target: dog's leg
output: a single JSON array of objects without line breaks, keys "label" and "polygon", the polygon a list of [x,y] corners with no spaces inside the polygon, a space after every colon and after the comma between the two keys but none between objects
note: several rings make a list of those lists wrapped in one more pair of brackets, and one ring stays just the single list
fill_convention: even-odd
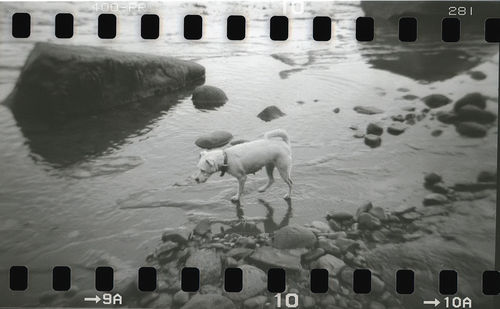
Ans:
[{"label": "dog's leg", "polygon": [[279,173],[283,180],[288,186],[288,193],[283,198],[287,200],[291,198],[292,183],[291,176],[291,159],[287,158],[282,164],[278,165],[277,166]]},{"label": "dog's leg", "polygon": [[274,164],[270,164],[266,165],[266,170],[268,178],[268,180],[267,184],[259,188],[258,189],[259,192],[264,192],[274,183],[273,172],[274,168]]},{"label": "dog's leg", "polygon": [[245,175],[237,179],[239,184],[237,194],[231,198],[231,201],[235,202],[239,201],[244,189],[244,185],[247,178],[247,176]]}]

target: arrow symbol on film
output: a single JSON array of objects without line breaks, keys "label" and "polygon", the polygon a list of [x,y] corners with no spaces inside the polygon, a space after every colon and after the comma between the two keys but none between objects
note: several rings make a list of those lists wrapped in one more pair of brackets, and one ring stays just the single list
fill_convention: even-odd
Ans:
[{"label": "arrow symbol on film", "polygon": [[84,298],[84,301],[93,301],[97,304],[101,300],[99,296],[96,295],[95,297],[88,297]]},{"label": "arrow symbol on film", "polygon": [[434,307],[437,307],[440,303],[440,301],[439,300],[435,298],[434,300],[430,301],[423,301],[423,304],[426,305],[434,305]]}]

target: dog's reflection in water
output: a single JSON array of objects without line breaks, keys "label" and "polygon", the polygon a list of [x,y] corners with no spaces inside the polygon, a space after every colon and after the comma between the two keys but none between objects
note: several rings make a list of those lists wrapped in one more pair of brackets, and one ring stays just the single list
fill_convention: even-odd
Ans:
[{"label": "dog's reflection in water", "polygon": [[[258,199],[258,202],[265,207],[267,211],[265,219],[262,222],[264,226],[264,233],[271,233],[289,224],[290,219],[293,215],[291,198],[286,200],[285,201],[287,205],[287,210],[281,221],[279,223],[275,222],[274,217],[274,208],[266,201],[262,199]],[[243,222],[245,221],[243,208],[239,201],[234,204],[236,204],[236,214],[237,218]]]}]

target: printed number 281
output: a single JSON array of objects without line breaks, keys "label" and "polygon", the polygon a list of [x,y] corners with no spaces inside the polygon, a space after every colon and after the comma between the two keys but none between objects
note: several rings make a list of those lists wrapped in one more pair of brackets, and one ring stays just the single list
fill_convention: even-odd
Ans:
[{"label": "printed number 281", "polygon": [[455,16],[460,15],[458,16],[473,15],[473,7],[464,7],[462,6],[458,7],[452,6],[448,8],[448,14],[451,16]]}]

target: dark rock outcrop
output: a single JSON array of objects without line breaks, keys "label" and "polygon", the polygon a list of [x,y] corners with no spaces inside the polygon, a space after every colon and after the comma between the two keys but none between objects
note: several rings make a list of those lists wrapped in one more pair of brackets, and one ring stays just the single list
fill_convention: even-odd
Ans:
[{"label": "dark rock outcrop", "polygon": [[473,122],[461,122],[456,125],[456,129],[458,133],[464,136],[477,138],[478,137],[482,137],[486,136],[487,132],[487,128],[484,126],[480,124]]},{"label": "dark rock outcrop", "polygon": [[195,107],[199,109],[214,109],[223,105],[226,103],[228,99],[224,91],[216,87],[207,85],[196,87],[193,93],[192,100]]},{"label": "dark rock outcrop", "polygon": [[456,112],[462,107],[466,105],[472,105],[477,107],[481,109],[485,109],[486,107],[486,97],[479,93],[471,93],[466,95],[457,101],[454,105],[454,111]]},{"label": "dark rock outcrop", "polygon": [[438,108],[445,105],[449,104],[452,100],[443,95],[439,94],[433,94],[422,98],[422,101],[430,108]]},{"label": "dark rock outcrop", "polygon": [[137,102],[145,98],[167,94],[203,83],[205,76],[205,71],[204,67],[196,63],[169,57],[115,51],[97,47],[83,46],[58,45],[50,43],[37,43],[31,52],[26,61],[13,91],[8,97],[5,102],[12,110],[16,117],[51,118],[64,118],[68,116],[90,114]]}]

